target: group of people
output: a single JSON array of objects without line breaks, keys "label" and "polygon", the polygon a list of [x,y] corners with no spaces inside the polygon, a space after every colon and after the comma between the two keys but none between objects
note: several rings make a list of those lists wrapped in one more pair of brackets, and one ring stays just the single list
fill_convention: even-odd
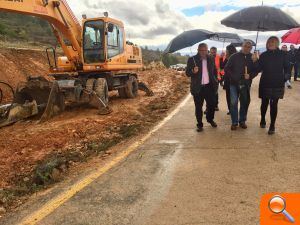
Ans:
[{"label": "group of people", "polygon": [[[245,41],[242,46],[241,51],[238,52],[234,46],[230,45],[226,47],[226,55],[223,57],[218,56],[216,47],[213,47],[208,52],[208,46],[204,43],[199,44],[198,49],[198,54],[190,58],[187,64],[186,75],[191,78],[191,94],[193,95],[195,106],[195,111],[197,122],[197,132],[203,132],[203,105],[205,99],[206,105],[206,120],[212,127],[216,128],[217,124],[214,119],[215,115],[215,111],[219,111],[218,102],[218,92],[219,84],[224,81],[223,87],[226,91],[226,97],[228,109],[228,115],[231,115],[231,122],[232,120],[231,130],[237,130],[238,128],[247,129],[247,114],[251,99],[250,94],[252,80],[261,72],[259,87],[259,98],[261,98],[261,115],[260,128],[266,128],[266,113],[270,104],[270,114],[271,120],[268,133],[271,135],[275,133],[275,125],[278,109],[278,101],[284,97],[285,87],[286,82],[290,81],[292,68],[294,67],[296,81],[298,71],[296,61],[291,62],[291,52],[287,52],[279,48],[281,42],[276,36],[272,36],[267,40],[266,47],[267,50],[259,56],[257,53],[251,53],[253,47],[251,42]],[[295,52],[296,59],[298,52]],[[240,102],[240,108],[237,107]]]},{"label": "group of people", "polygon": [[[296,49],[294,45],[290,45],[290,49],[289,51],[287,45],[282,45],[281,50],[285,53],[290,65],[290,74],[291,76],[293,70],[294,72],[294,81],[297,81],[299,77],[300,69],[300,46],[299,49]],[[290,89],[292,88],[291,81],[291,77],[289,77],[289,78],[286,82],[286,86]]]}]

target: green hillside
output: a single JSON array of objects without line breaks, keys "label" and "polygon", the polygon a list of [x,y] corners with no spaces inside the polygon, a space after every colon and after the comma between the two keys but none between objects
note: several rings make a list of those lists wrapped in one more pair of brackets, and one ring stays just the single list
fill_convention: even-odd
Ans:
[{"label": "green hillside", "polygon": [[10,42],[18,41],[31,42],[43,43],[48,44],[55,44],[56,42],[55,38],[49,25],[47,21],[31,16],[0,12],[0,40]]}]

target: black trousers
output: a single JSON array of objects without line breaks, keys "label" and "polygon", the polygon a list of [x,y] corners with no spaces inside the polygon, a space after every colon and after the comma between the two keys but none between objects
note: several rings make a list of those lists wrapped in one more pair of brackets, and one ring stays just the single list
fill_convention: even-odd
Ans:
[{"label": "black trousers", "polygon": [[226,89],[226,98],[228,110],[230,112],[231,103],[230,88],[231,87],[226,87],[225,91]]},{"label": "black trousers", "polygon": [[[215,94],[215,108],[218,108],[219,102],[219,97],[218,90],[217,91]],[[218,84],[218,88],[217,89],[219,89],[219,82]],[[206,112],[207,110],[207,105],[206,107]]]},{"label": "black trousers", "polygon": [[[219,97],[218,90],[217,91],[215,98],[215,107],[218,107],[219,103]],[[219,82],[218,84],[218,88],[219,90]]]},{"label": "black trousers", "polygon": [[197,121],[197,126],[199,127],[203,127],[202,116],[203,118],[203,108],[204,100],[206,101],[207,109],[206,118],[209,123],[213,121],[214,119],[216,102],[215,104],[216,96],[216,94],[212,86],[210,85],[206,85],[204,86],[203,86],[198,94],[193,94],[195,106],[195,113]]},{"label": "black trousers", "polygon": [[270,99],[264,98],[262,99],[261,110],[261,123],[267,124],[265,119],[266,113],[269,105],[270,103],[270,114],[271,120],[270,127],[274,128],[277,116],[278,110],[278,103],[279,99]]},{"label": "black trousers", "polygon": [[290,70],[291,70],[290,74],[292,74],[293,67],[294,69],[294,80],[297,80],[298,76],[298,63],[297,62],[293,64],[291,64]]}]

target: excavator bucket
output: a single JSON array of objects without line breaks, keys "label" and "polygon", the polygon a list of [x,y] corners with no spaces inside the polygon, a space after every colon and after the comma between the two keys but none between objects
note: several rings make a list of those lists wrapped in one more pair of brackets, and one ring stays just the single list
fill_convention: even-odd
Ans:
[{"label": "excavator bucket", "polygon": [[38,77],[34,78],[30,77],[27,81],[19,84],[15,93],[14,100],[12,104],[7,105],[0,107],[0,112],[2,116],[0,123],[0,127],[6,126],[21,120],[34,116],[39,117],[39,121],[41,122],[45,121],[63,111],[65,107],[64,100],[64,96],[60,89],[57,81],[49,81],[42,77]]},{"label": "excavator bucket", "polygon": [[38,114],[38,109],[37,105],[35,101],[29,103],[28,102],[22,105],[15,104],[9,105],[11,104],[5,105],[0,107],[0,114],[6,116],[1,117],[0,124],[0,128],[6,126],[10,125],[16,122]]}]

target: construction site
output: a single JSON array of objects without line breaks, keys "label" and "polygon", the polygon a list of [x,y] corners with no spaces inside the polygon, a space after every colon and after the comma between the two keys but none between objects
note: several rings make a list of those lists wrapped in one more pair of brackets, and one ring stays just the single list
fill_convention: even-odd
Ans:
[{"label": "construction site", "polygon": [[[1,158],[1,187],[3,191],[1,194],[2,202],[6,207],[14,197],[14,192],[30,192],[32,187],[44,184],[50,184],[57,179],[54,173],[59,171],[64,177],[67,167],[86,161],[91,157],[106,155],[109,148],[125,140],[149,129],[154,124],[165,116],[169,109],[173,107],[188,91],[188,81],[183,73],[170,70],[159,64],[152,64],[139,73],[139,78],[150,86],[155,95],[149,97],[144,93],[140,93],[136,99],[120,99],[117,92],[110,93],[110,105],[112,112],[108,115],[97,115],[97,109],[84,106],[67,106],[66,111],[46,122],[40,123],[36,120],[20,121],[11,126],[1,128]],[[45,52],[36,50],[1,49],[1,80],[11,84],[15,88],[18,82],[25,81],[28,74],[47,74],[48,67]],[[38,171],[44,167],[45,171]]]}]

